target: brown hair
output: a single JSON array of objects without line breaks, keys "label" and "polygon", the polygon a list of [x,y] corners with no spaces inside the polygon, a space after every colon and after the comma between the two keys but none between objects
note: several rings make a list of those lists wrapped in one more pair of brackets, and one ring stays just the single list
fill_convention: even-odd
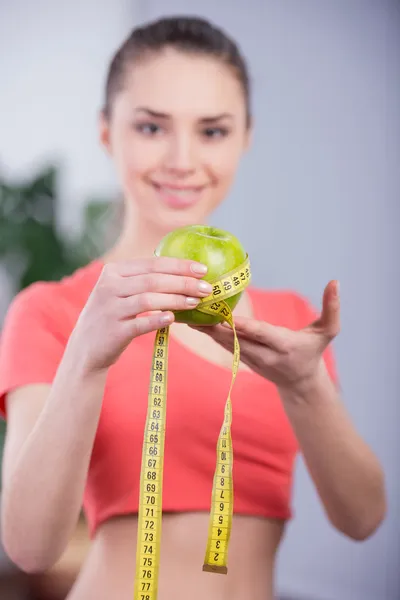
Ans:
[{"label": "brown hair", "polygon": [[114,55],[109,66],[106,80],[105,99],[103,111],[107,118],[111,117],[113,100],[124,85],[126,71],[132,62],[139,61],[148,55],[157,53],[168,47],[191,54],[204,55],[214,57],[232,69],[241,85],[246,103],[247,121],[248,126],[251,120],[250,97],[250,82],[246,62],[236,42],[221,29],[202,18],[194,17],[170,17],[157,20],[136,28],[129,35]]}]

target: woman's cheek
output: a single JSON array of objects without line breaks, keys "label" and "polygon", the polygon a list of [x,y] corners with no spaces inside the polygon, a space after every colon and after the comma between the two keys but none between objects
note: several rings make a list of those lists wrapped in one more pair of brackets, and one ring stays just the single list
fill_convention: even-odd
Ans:
[{"label": "woman's cheek", "polygon": [[160,140],[149,139],[151,140],[133,140],[125,146],[125,159],[129,170],[140,175],[144,175],[149,174],[162,166],[165,144]]},{"label": "woman's cheek", "polygon": [[227,138],[224,141],[206,149],[207,151],[203,153],[204,162],[208,164],[210,168],[218,178],[228,179],[232,179],[236,172],[243,151],[239,141],[232,138]]}]

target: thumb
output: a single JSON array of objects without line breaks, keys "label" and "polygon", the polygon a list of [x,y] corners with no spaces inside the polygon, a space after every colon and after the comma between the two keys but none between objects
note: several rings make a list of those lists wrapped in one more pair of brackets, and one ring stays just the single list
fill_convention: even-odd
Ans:
[{"label": "thumb", "polygon": [[322,311],[320,317],[312,325],[312,329],[321,335],[322,339],[322,345],[326,347],[331,340],[337,336],[340,330],[340,308],[339,285],[339,281],[330,281],[327,285],[324,290],[322,302]]}]

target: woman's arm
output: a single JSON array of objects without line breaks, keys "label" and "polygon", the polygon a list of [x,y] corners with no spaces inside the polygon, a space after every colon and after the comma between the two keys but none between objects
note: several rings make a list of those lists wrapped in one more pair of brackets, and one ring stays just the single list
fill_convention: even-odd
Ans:
[{"label": "woman's arm", "polygon": [[2,534],[4,547],[12,560],[25,572],[43,571],[53,565],[63,552],[75,526],[80,512],[87,472],[101,408],[105,379],[104,371],[86,375],[73,355],[66,355],[61,364],[53,386],[29,386],[17,390],[9,395],[7,403],[8,411],[8,423],[4,458],[2,504]]},{"label": "woman's arm", "polygon": [[[328,344],[339,334],[340,324],[339,314],[340,308],[338,282],[330,282],[325,288],[321,315],[301,330],[293,330],[248,318],[235,317],[235,325],[240,342],[241,360],[256,372],[276,385],[304,456],[310,472],[331,522],[346,535],[359,540],[366,538],[375,530],[384,517],[386,509],[385,487],[382,469],[377,459],[363,440],[359,437],[346,414],[338,393],[325,365],[324,355]],[[215,326],[201,329],[226,348],[233,351],[233,335],[229,327]]]},{"label": "woman's arm", "polygon": [[300,446],[306,464],[331,523],[339,530],[355,540],[364,540],[374,532],[384,518],[386,511],[385,487],[383,471],[377,459],[368,446],[357,433],[346,412],[336,387],[321,362],[321,367],[315,376],[300,386],[278,388],[283,404]]},{"label": "woman's arm", "polygon": [[[161,257],[106,265],[80,316],[57,364],[57,370],[51,386],[22,386],[14,381],[7,402],[8,422],[4,460],[4,471],[2,507],[2,534],[6,550],[14,562],[27,572],[41,571],[53,565],[65,548],[80,511],[88,468],[100,414],[107,372],[135,337],[155,331],[172,323],[174,318],[172,311],[191,308],[212,291],[211,285],[200,281],[207,269],[192,261]],[[18,362],[21,370],[33,360],[35,352],[41,352],[33,346],[27,351],[24,342],[28,330],[16,326],[30,307],[26,305],[24,311],[18,310],[6,324],[2,335],[4,342],[0,356],[4,372]],[[25,380],[24,375],[19,373],[18,380]],[[23,359],[17,357],[22,353]]]}]

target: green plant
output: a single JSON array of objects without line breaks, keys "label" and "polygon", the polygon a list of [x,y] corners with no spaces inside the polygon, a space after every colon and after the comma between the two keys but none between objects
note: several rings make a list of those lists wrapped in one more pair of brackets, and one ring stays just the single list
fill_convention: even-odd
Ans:
[{"label": "green plant", "polygon": [[105,200],[87,202],[83,231],[78,238],[67,237],[57,226],[56,218],[59,192],[58,180],[59,170],[55,166],[50,166],[31,179],[20,183],[11,183],[0,178],[0,261],[5,267],[13,281],[17,292],[37,280],[57,280],[91,260],[98,252],[102,252],[104,235],[97,235],[96,229],[104,227],[104,216],[110,212],[110,202]]},{"label": "green plant", "polygon": [[[83,229],[77,237],[67,236],[57,225],[57,212],[59,201],[59,167],[51,165],[32,177],[22,182],[12,182],[0,177],[0,261],[11,281],[14,294],[37,280],[58,280],[88,262],[104,250],[114,231],[115,217],[112,207],[118,206],[106,199],[92,200],[86,204]],[[0,467],[5,431],[5,423],[0,417]]]}]

